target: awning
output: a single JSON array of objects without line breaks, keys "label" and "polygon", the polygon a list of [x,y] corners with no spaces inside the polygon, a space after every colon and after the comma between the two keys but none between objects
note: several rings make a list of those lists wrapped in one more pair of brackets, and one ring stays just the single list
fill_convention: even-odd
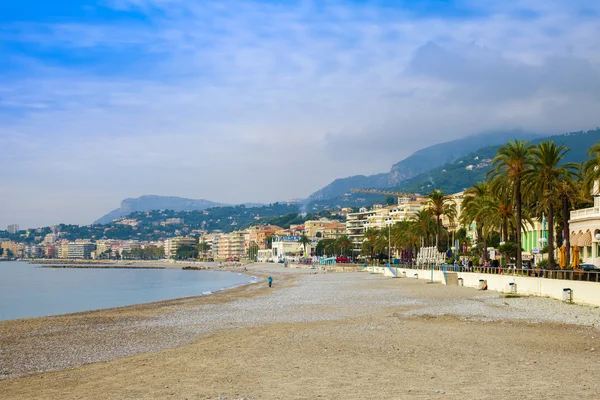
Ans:
[{"label": "awning", "polygon": [[588,230],[587,232],[583,233],[578,239],[577,245],[580,247],[591,247],[592,245],[592,238],[591,234]]},{"label": "awning", "polygon": [[584,234],[580,232],[581,233],[575,233],[571,234],[570,240],[570,244],[571,246],[575,246],[579,244],[578,243],[579,238]]}]

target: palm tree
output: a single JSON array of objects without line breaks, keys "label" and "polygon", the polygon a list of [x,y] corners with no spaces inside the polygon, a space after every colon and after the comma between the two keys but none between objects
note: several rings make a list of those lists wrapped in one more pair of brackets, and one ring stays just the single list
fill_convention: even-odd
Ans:
[{"label": "palm tree", "polygon": [[555,142],[551,141],[541,143],[531,150],[532,157],[531,164],[532,168],[526,171],[523,176],[526,187],[530,193],[536,195],[539,210],[547,212],[548,232],[548,265],[550,269],[555,268],[554,245],[554,218],[556,199],[558,196],[558,186],[561,180],[568,179],[573,177],[578,166],[576,163],[568,163],[560,165],[563,157],[570,150],[563,145],[558,146]]},{"label": "palm tree", "polygon": [[211,247],[206,241],[203,240],[198,243],[197,248],[199,253],[202,253],[204,259],[205,257],[206,259],[206,254]]},{"label": "palm tree", "polygon": [[[522,212],[522,201],[523,203],[522,189],[523,175],[530,168],[531,162],[531,151],[532,147],[528,141],[516,140],[508,143],[500,148],[496,156],[491,163],[492,169],[488,175],[494,178],[503,175],[507,177],[508,181],[514,186],[514,194],[517,224],[516,233],[516,240],[517,246],[521,246]],[[522,252],[517,250],[516,263],[516,268],[521,270],[522,264]]]},{"label": "palm tree", "polygon": [[419,235],[425,239],[425,244],[429,245],[430,241],[430,237],[433,232],[435,232],[435,223],[430,212],[426,209],[417,211],[412,220],[415,225],[415,230]]},{"label": "palm tree", "polygon": [[307,245],[311,243],[311,241],[306,235],[302,235],[300,238],[299,243],[303,246],[304,250],[304,255],[306,258],[307,252]]},{"label": "palm tree", "polygon": [[368,254],[369,254],[370,258],[373,259],[376,241],[378,233],[376,229],[370,228],[365,231],[364,236],[363,246],[362,250]]},{"label": "palm tree", "polygon": [[[597,190],[595,183],[600,180],[600,141],[588,149],[588,154],[591,158],[584,164],[583,171],[584,180],[583,181],[583,190],[588,193],[592,192]],[[592,194],[598,194],[597,192]]]},{"label": "palm tree", "polygon": [[475,222],[478,241],[484,244],[482,251],[481,257],[484,261],[487,253],[486,250],[486,244],[484,230],[485,224],[484,220],[485,216],[484,210],[490,191],[488,182],[478,182],[466,190],[464,194],[460,219],[463,225],[468,226]]},{"label": "palm tree", "polygon": [[440,250],[441,219],[442,216],[446,216],[452,221],[456,216],[456,206],[453,200],[441,190],[433,190],[427,197],[426,209],[429,211],[431,215],[435,216],[437,225],[436,238],[436,246],[439,252]]},{"label": "palm tree", "polygon": [[496,230],[500,231],[502,241],[506,242],[510,240],[510,234],[516,226],[516,222],[513,191],[513,187],[502,177],[498,177],[489,184],[490,190],[489,196],[485,198],[481,205],[480,214],[483,218],[484,224]]},{"label": "palm tree", "polygon": [[341,255],[346,255],[347,251],[343,251],[349,249],[352,245],[352,243],[349,237],[345,235],[344,235],[340,237],[335,241],[337,245],[340,249]]}]

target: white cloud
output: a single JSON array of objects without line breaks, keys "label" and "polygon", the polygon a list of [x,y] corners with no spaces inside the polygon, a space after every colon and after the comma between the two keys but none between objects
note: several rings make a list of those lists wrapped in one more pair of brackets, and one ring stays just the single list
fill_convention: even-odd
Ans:
[{"label": "white cloud", "polygon": [[[72,190],[112,197],[115,207],[122,198],[151,193],[200,197],[223,202],[268,201],[305,196],[338,176],[386,171],[394,162],[423,146],[480,131],[501,127],[554,132],[596,127],[599,102],[600,29],[597,15],[600,5],[577,1],[462,2],[464,7],[478,8],[482,15],[472,18],[414,15],[411,10],[383,9],[371,4],[330,3],[317,7],[312,2],[272,5],[260,2],[202,2],[167,0],[115,0],[106,3],[117,9],[142,11],[148,15],[148,21],[107,23],[13,24],[0,29],[0,39],[40,45],[46,50],[78,57],[101,50],[108,54],[93,64],[70,63],[12,54],[8,57],[25,72],[0,81],[0,145],[14,149],[9,158],[18,172],[8,179],[35,184],[57,197]],[[72,214],[72,222],[89,222],[106,211],[104,202],[90,201],[89,207]],[[56,185],[56,177],[67,173],[77,178]],[[69,196],[55,207],[71,208]],[[0,214],[0,223],[17,216]]]}]

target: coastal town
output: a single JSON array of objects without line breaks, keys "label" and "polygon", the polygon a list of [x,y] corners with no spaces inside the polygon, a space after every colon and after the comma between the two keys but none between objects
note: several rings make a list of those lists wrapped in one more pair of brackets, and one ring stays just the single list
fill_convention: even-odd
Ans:
[{"label": "coastal town", "polygon": [[[177,236],[155,241],[121,240],[80,238],[73,241],[63,239],[58,225],[49,228],[53,231],[43,236],[37,236],[41,229],[29,229],[20,232],[18,225],[14,224],[6,227],[9,234],[35,238],[36,244],[28,244],[14,240],[0,239],[1,259],[33,259],[114,260],[147,260],[176,259],[183,260],[280,262],[318,257],[343,257],[343,262],[364,262],[370,254],[365,254],[365,244],[369,239],[367,232],[382,232],[385,240],[386,232],[398,223],[412,221],[422,217],[432,206],[427,196],[398,193],[396,205],[376,204],[368,208],[342,208],[335,211],[336,219],[321,218],[291,225],[287,228],[273,225],[257,225],[227,233],[196,230],[185,236]],[[570,242],[581,257],[580,263],[600,266],[600,197],[590,195],[594,206],[573,210],[569,212]],[[448,204],[454,213],[441,215],[441,224],[445,234],[445,241],[451,245],[441,247],[461,256],[468,256],[478,244],[478,231],[476,220],[466,224],[461,212],[464,207],[465,191],[447,196]],[[549,238],[546,217],[529,219],[522,225],[522,259],[533,266],[544,260]],[[378,259],[383,260],[389,257],[405,263],[415,262],[417,254],[409,254],[399,243],[392,244],[390,237],[389,249],[384,240],[378,251]],[[487,245],[485,251],[487,260],[500,259],[501,254],[498,250],[500,243],[498,238],[495,247]],[[120,218],[113,223],[135,227],[139,223],[135,218]],[[180,218],[166,218],[161,224],[176,224],[186,226]],[[434,234],[433,230],[419,237],[419,248],[427,244],[424,235],[429,233]],[[454,237],[461,238],[456,247]],[[447,257],[442,257],[439,262],[444,262]]]}]

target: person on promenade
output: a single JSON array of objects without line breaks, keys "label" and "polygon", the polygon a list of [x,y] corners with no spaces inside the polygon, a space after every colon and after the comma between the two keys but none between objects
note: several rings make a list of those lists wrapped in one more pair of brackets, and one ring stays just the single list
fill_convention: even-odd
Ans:
[{"label": "person on promenade", "polygon": [[272,287],[273,278],[270,276],[268,278],[268,283],[269,287]]}]

